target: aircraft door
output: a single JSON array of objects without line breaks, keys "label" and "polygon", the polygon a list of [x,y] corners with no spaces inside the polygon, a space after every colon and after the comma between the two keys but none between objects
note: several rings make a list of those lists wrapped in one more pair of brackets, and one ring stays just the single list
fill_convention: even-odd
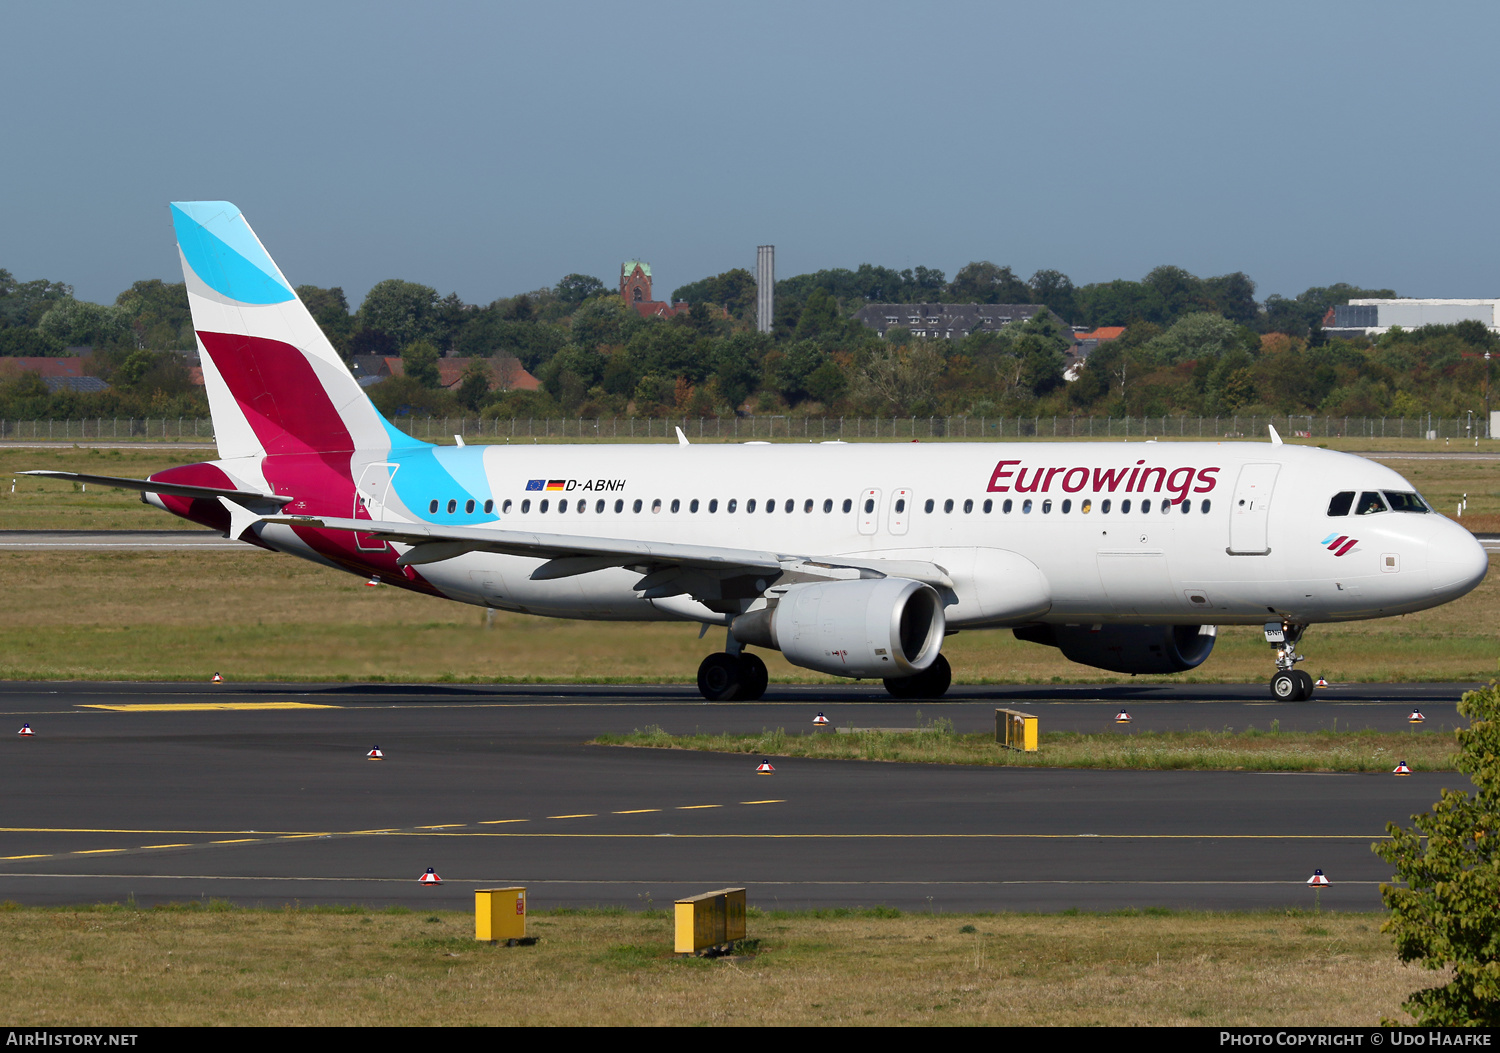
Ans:
[{"label": "aircraft door", "polygon": [[[382,520],[385,516],[385,507],[395,472],[399,469],[399,465],[391,462],[371,463],[365,467],[355,490],[351,519]],[[370,535],[355,532],[357,548],[364,551],[382,551],[387,549],[387,543]]]},{"label": "aircraft door", "polygon": [[879,489],[866,489],[860,496],[857,510],[859,533],[863,535],[872,535],[876,533],[878,525],[879,504],[881,493]]},{"label": "aircraft door", "polygon": [[1268,537],[1268,519],[1272,493],[1280,466],[1276,464],[1248,464],[1242,468],[1235,489],[1231,509],[1228,553],[1242,555],[1264,555],[1270,552]]},{"label": "aircraft door", "polygon": [[902,488],[893,492],[888,521],[888,531],[893,535],[903,535],[907,533],[912,513],[912,494],[910,490]]}]

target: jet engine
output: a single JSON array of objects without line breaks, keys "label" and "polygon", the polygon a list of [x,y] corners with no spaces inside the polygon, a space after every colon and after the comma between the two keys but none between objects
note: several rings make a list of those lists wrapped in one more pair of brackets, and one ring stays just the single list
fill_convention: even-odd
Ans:
[{"label": "jet engine", "polygon": [[835,675],[879,679],[908,677],[925,670],[938,658],[946,626],[942,600],[932,586],[911,579],[887,578],[801,583],[771,589],[771,606],[737,616],[730,626],[734,636],[743,643],[780,650],[791,664]]},{"label": "jet engine", "polygon": [[1173,673],[1195,668],[1208,658],[1216,639],[1216,627],[1211,625],[1134,626],[1126,625],[1051,625],[1039,624],[1015,628],[1013,633],[1018,639],[1057,647],[1073,662],[1122,673]]}]

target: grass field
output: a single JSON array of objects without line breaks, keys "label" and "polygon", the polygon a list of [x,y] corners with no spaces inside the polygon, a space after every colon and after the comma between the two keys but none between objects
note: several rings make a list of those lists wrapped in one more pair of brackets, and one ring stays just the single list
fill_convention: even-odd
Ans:
[{"label": "grass field", "polygon": [[471,914],[362,910],[236,910],[213,904],[151,910],[117,907],[0,910],[0,988],[13,1026],[671,1024],[830,1025],[936,1024],[1282,1026],[1375,1025],[1384,1017],[1405,1019],[1398,1006],[1411,992],[1442,979],[1397,962],[1379,915],[1314,913],[1311,891],[1307,911],[1241,914],[1126,912],[1108,915],[907,915],[887,908],[788,914],[751,912],[740,954],[717,961],[672,958],[669,911],[532,914],[527,931],[542,938],[534,948],[477,945]]},{"label": "grass field", "polygon": [[1414,771],[1454,770],[1456,743],[1452,729],[1390,733],[1368,730],[1285,734],[1276,728],[1181,732],[1097,733],[1043,732],[1035,752],[1018,752],[996,743],[993,734],[954,734],[950,723],[940,719],[921,731],[896,733],[872,730],[789,732],[781,728],[757,734],[669,735],[657,726],[625,735],[603,734],[593,741],[600,745],[699,750],[777,757],[785,756],[920,763],[1153,770],[1212,770],[1389,772],[1402,760]]},{"label": "grass field", "polygon": [[[0,551],[0,679],[206,680],[215,670],[234,680],[694,682],[700,658],[720,641],[698,639],[696,626],[684,623],[595,623],[496,613],[491,626],[481,609],[384,587],[369,588],[357,577],[246,546],[243,551],[76,552]],[[1302,641],[1307,670],[1335,682],[1488,681],[1497,672],[1495,626],[1500,619],[1500,576],[1492,573],[1474,593],[1442,608],[1392,619],[1315,627]],[[944,644],[959,683],[1147,682],[1070,663],[1052,648],[1017,641],[1008,631],[962,632]],[[1270,651],[1256,627],[1227,627],[1205,665],[1168,682],[1262,682],[1270,677]],[[776,652],[762,654],[776,682],[825,682],[833,679],[791,666]]]}]

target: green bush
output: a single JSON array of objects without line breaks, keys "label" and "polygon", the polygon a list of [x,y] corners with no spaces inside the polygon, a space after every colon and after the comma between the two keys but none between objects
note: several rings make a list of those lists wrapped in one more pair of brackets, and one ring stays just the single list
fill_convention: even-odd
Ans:
[{"label": "green bush", "polygon": [[1500,1026],[1500,854],[1495,846],[1500,834],[1496,805],[1500,802],[1500,688],[1493,682],[1487,688],[1465,694],[1457,709],[1472,722],[1469,728],[1458,731],[1457,769],[1470,775],[1474,794],[1445,789],[1431,812],[1416,816],[1410,829],[1389,823],[1390,841],[1373,846],[1376,853],[1396,868],[1399,884],[1382,884],[1382,896],[1392,915],[1381,930],[1394,934],[1398,956],[1404,961],[1419,961],[1428,969],[1452,968],[1452,980],[1445,985],[1414,992],[1402,1007],[1424,1026]]}]

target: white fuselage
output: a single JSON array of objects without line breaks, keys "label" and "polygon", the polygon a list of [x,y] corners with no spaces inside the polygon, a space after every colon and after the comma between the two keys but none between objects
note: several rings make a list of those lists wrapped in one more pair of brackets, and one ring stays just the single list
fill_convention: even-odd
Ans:
[{"label": "white fuselage", "polygon": [[[1472,590],[1488,568],[1485,552],[1469,532],[1438,514],[1390,511],[1330,516],[1329,502],[1338,492],[1414,491],[1396,472],[1359,456],[1271,443],[1034,443],[1010,444],[496,445],[393,454],[383,470],[353,465],[370,518],[773,551],[789,555],[925,561],[945,568],[955,584],[946,619],[951,629],[1024,622],[1161,624],[1308,623],[1372,618],[1431,608]],[[421,567],[424,578],[454,600],[543,615],[624,620],[679,618],[724,623],[725,617],[684,596],[642,600],[638,572],[616,567],[549,581],[530,577],[543,559],[472,552]],[[1035,567],[1049,595],[1045,613],[1006,614],[1018,560]],[[260,535],[271,546],[310,555],[288,527],[271,526]]]}]

